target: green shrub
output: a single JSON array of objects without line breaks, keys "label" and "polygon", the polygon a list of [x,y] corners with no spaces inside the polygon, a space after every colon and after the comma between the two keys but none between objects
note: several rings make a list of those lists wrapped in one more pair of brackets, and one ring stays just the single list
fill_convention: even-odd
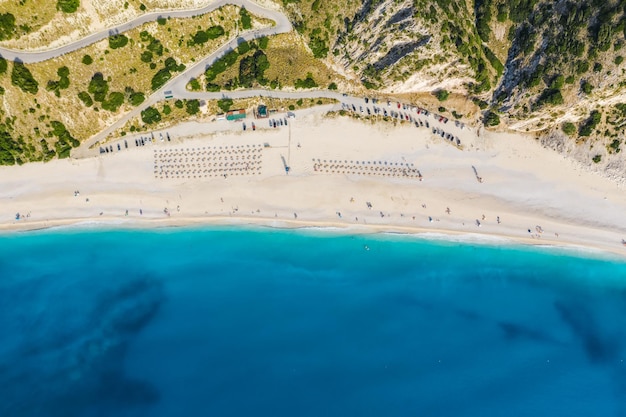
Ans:
[{"label": "green shrub", "polygon": [[327,55],[329,50],[327,45],[325,41],[319,37],[311,37],[310,40],[309,45],[311,49],[315,58],[325,58]]},{"label": "green shrub", "polygon": [[93,105],[93,101],[90,95],[85,91],[82,91],[78,93],[78,98],[84,103],[86,107],[90,107]]},{"label": "green shrub", "polygon": [[567,135],[569,136],[573,136],[576,132],[576,126],[574,123],[568,122],[564,122],[561,127],[562,131]]},{"label": "green shrub", "polygon": [[0,75],[1,75],[7,72],[8,64],[7,65],[7,60],[0,56]]},{"label": "green shrub", "polygon": [[67,66],[63,66],[63,67],[58,68],[57,73],[58,76],[62,78],[65,77],[69,77],[70,71],[69,73],[69,69]]},{"label": "green shrub", "polygon": [[331,90],[337,90],[337,88],[338,88],[336,83],[335,82],[331,82],[328,86],[328,89]]},{"label": "green shrub", "polygon": [[536,102],[536,107],[540,107],[546,104],[553,105],[560,105],[564,103],[564,100],[561,93],[559,89],[550,88],[544,90]]},{"label": "green shrub", "polygon": [[47,82],[46,89],[48,91],[54,91],[55,95],[58,97],[60,97],[60,93],[59,82],[57,81],[50,80]]},{"label": "green shrub", "polygon": [[218,100],[217,104],[220,109],[224,112],[228,112],[233,104],[233,100],[229,98],[226,98]]},{"label": "green shrub", "polygon": [[264,37],[258,39],[258,44],[260,49],[266,49],[268,46],[269,40],[268,38],[264,36]]},{"label": "green shrub", "polygon": [[476,17],[475,23],[477,32],[479,36],[484,42],[488,42],[491,32],[489,25],[491,18],[491,1],[474,1],[474,10]]},{"label": "green shrub", "polygon": [[121,48],[127,45],[128,43],[128,39],[125,35],[121,34],[117,34],[109,37],[109,47],[114,50],[115,49]]},{"label": "green shrub", "polygon": [[481,110],[485,110],[488,106],[488,103],[484,100],[479,99],[474,97],[472,100]]},{"label": "green shrub", "polygon": [[21,147],[18,142],[14,141],[9,132],[6,131],[4,125],[0,125],[0,165],[15,165],[16,161],[16,156],[20,155],[23,151]]},{"label": "green shrub", "polygon": [[143,51],[140,57],[140,60],[145,63],[149,63],[151,62],[153,57],[153,53],[151,51],[145,50],[147,51]]},{"label": "green shrub", "polygon": [[151,124],[159,122],[161,119],[161,115],[159,111],[155,108],[150,106],[141,112],[141,117],[143,122],[147,124]]},{"label": "green shrub", "polygon": [[23,63],[19,62],[14,62],[13,68],[11,76],[11,80],[12,84],[18,87],[23,91],[28,93],[35,94],[38,92],[38,82],[35,80],[30,71]]},{"label": "green shrub", "polygon": [[191,115],[194,115],[198,113],[200,105],[199,100],[195,99],[191,99],[193,100],[188,100],[186,103],[186,112]]},{"label": "green shrub", "polygon": [[250,51],[250,45],[247,41],[243,40],[238,46],[237,48],[239,55],[243,55]]},{"label": "green shrub", "polygon": [[124,101],[124,94],[117,92],[110,92],[108,99],[102,102],[102,108],[111,112],[116,112],[120,108]]},{"label": "green shrub", "polygon": [[189,83],[192,91],[197,91],[201,90],[201,86],[199,81],[195,78],[192,78]]},{"label": "green shrub", "polygon": [[602,156],[598,154],[596,155],[592,158],[592,160],[594,163],[598,163],[601,162],[602,157],[600,157]]},{"label": "green shrub", "polygon": [[157,23],[160,25],[165,25],[167,23],[167,19],[164,17],[158,17],[157,19]]},{"label": "green shrub", "polygon": [[213,83],[207,83],[206,86],[206,90],[209,92],[219,92],[221,89],[222,88],[218,85]]},{"label": "green shrub", "polygon": [[293,110],[291,111],[295,110],[295,106],[292,104],[291,104],[288,106],[289,110]]},{"label": "green shrub", "polygon": [[602,116],[599,111],[594,110],[590,114],[590,116],[585,122],[579,129],[579,136],[583,136],[585,137],[590,136],[593,131],[600,122]]},{"label": "green shrub", "polygon": [[223,72],[237,61],[239,54],[234,50],[229,52],[225,55],[219,59],[210,67],[205,71],[205,77],[208,82],[213,81],[217,75]]},{"label": "green shrub", "polygon": [[171,108],[168,104],[164,104],[163,107],[162,112],[163,110],[163,114],[168,115],[172,112]]},{"label": "green shrub", "polygon": [[209,36],[207,32],[201,30],[196,32],[197,33],[192,36],[192,45],[197,45],[206,43],[209,39]]},{"label": "green shrub", "polygon": [[550,83],[550,88],[555,89],[561,89],[563,86],[565,82],[565,77],[564,79],[563,75],[559,74],[560,75],[555,76]]},{"label": "green shrub", "polygon": [[182,100],[178,99],[174,102],[175,107],[180,108],[178,109],[182,109],[184,106],[184,104]]},{"label": "green shrub", "polygon": [[170,71],[166,68],[162,68],[164,69],[159,70],[154,76],[151,81],[151,84],[152,90],[157,90],[162,87],[165,83],[171,79],[171,75]]},{"label": "green shrub", "polygon": [[164,48],[162,44],[158,39],[154,38],[150,35],[150,39],[149,37],[150,43],[146,46],[147,50],[158,56],[162,56],[163,54]]},{"label": "green shrub", "polygon": [[486,126],[496,126],[500,124],[500,120],[499,116],[495,112],[489,111],[486,115],[484,121],[484,122]]},{"label": "green shrub", "polygon": [[583,80],[581,83],[581,89],[584,93],[588,95],[592,92],[593,88],[593,85],[586,80]]},{"label": "green shrub", "polygon": [[312,73],[307,73],[307,77],[303,80],[301,79],[297,79],[295,83],[295,88],[313,88],[318,87],[318,85],[312,77]]},{"label": "green shrub", "polygon": [[621,56],[616,56],[614,60],[614,62],[616,65],[620,65],[624,60],[625,59]]},{"label": "green shrub", "polygon": [[498,10],[497,17],[497,21],[500,22],[506,22],[508,15],[507,5],[506,3],[502,3],[498,5],[497,12]]},{"label": "green shrub", "polygon": [[580,60],[582,61],[577,61],[576,68],[576,73],[580,75],[586,73],[589,69],[589,63],[586,61],[584,61]]},{"label": "green shrub", "polygon": [[57,3],[57,10],[61,10],[65,13],[72,13],[76,12],[80,4],[80,0],[58,0]]},{"label": "green shrub", "polygon": [[218,26],[213,26],[207,29],[206,33],[209,39],[216,39],[223,35],[224,35],[225,32],[222,26],[216,25]]},{"label": "green shrub", "polygon": [[185,67],[185,65],[181,63],[182,64],[178,65],[175,59],[171,57],[169,57],[164,61],[165,68],[171,72],[177,72],[184,71]]},{"label": "green shrub", "polygon": [[488,47],[484,46],[483,46],[483,50],[486,56],[492,67],[496,70],[498,77],[502,75],[504,71],[504,67],[500,60],[499,60],[496,56]]},{"label": "green shrub", "polygon": [[108,82],[104,79],[103,74],[98,72],[93,75],[88,87],[88,92],[92,94],[94,98],[94,101],[99,102],[103,102],[105,99],[108,92],[109,87],[108,86]]},{"label": "green shrub", "polygon": [[449,93],[447,90],[443,89],[440,89],[435,92],[435,95],[440,102],[442,102],[448,99],[449,95]]},{"label": "green shrub", "polygon": [[67,130],[63,123],[56,121],[51,121],[50,124],[53,130],[50,133],[58,138],[57,142],[55,144],[56,153],[60,159],[66,158],[70,156],[70,152],[73,147],[78,147],[81,143],[73,137]]},{"label": "green shrub", "polygon": [[16,26],[15,25],[15,17],[10,13],[4,13],[0,15],[0,41],[10,39],[13,35],[15,31]]},{"label": "green shrub", "polygon": [[129,103],[133,106],[137,106],[144,102],[145,101],[145,97],[144,93],[140,92],[134,92],[130,94],[129,99]]},{"label": "green shrub", "polygon": [[239,74],[239,82],[241,86],[247,87],[251,87],[255,80],[260,84],[266,84],[266,80],[264,78],[264,72],[269,66],[269,62],[265,54],[262,50],[258,50],[251,56],[247,56],[240,61]]},{"label": "green shrub", "polygon": [[250,15],[245,8],[246,7],[242,7],[240,10],[240,16],[243,30],[247,30],[252,28],[251,20],[251,16]]}]

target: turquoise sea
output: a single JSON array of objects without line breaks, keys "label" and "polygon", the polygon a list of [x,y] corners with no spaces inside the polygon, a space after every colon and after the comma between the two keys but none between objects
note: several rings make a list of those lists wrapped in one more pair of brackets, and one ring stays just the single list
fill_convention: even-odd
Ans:
[{"label": "turquoise sea", "polygon": [[391,235],[352,236],[328,231],[292,231],[218,228],[139,231],[63,230],[0,235],[0,417],[147,416],[569,416],[626,416],[626,263],[548,249],[480,246]]}]

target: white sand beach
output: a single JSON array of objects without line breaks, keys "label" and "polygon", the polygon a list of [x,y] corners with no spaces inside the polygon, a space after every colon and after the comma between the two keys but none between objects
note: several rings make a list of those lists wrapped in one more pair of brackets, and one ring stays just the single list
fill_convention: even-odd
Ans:
[{"label": "white sand beach", "polygon": [[[470,238],[495,237],[530,244],[591,248],[626,256],[626,195],[623,185],[610,181],[541,146],[532,139],[519,135],[487,133],[478,137],[468,128],[455,128],[453,122],[441,126],[461,138],[463,150],[426,128],[418,128],[408,123],[399,124],[353,120],[347,117],[328,117],[310,111],[290,120],[289,126],[269,128],[267,120],[256,120],[256,130],[235,125],[236,131],[205,134],[202,125],[187,124],[168,130],[172,140],[158,140],[137,148],[130,137],[128,149],[82,159],[63,160],[0,168],[0,231],[28,230],[71,224],[102,224],[108,227],[154,227],[197,224],[257,224],[278,227],[340,227],[356,232],[389,232],[460,235]],[[240,160],[240,170],[224,175],[217,169],[211,174],[209,162],[230,162]],[[254,175],[245,174],[241,166],[258,154],[260,158]],[[169,178],[162,178],[167,159],[181,168],[169,168]],[[409,168],[419,170],[422,179],[401,174]],[[282,158],[290,165],[287,175]],[[197,169],[197,178],[189,173]]]}]

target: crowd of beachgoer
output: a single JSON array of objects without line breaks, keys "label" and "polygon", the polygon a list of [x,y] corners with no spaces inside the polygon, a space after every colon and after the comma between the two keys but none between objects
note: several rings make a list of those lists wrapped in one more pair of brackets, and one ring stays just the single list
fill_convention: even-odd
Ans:
[{"label": "crowd of beachgoer", "polygon": [[228,146],[173,148],[158,149],[154,151],[154,177],[160,179],[181,178],[204,178],[249,175],[261,175],[262,145],[232,145]]}]

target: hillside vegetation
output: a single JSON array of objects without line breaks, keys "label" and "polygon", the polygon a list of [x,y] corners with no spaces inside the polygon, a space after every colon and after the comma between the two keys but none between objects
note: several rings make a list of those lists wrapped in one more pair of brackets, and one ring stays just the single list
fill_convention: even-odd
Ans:
[{"label": "hillside vegetation", "polygon": [[[194,62],[198,56],[204,56],[214,51],[229,37],[237,33],[237,26],[241,26],[241,9],[234,6],[225,6],[210,13],[188,19],[171,19],[149,23],[125,33],[116,35],[82,49],[45,62],[30,64],[6,61],[0,57],[0,164],[9,165],[33,161],[46,161],[56,157],[68,157],[72,147],[78,146],[81,141],[99,132],[126,112],[144,102],[149,95]],[[250,15],[250,25],[254,28],[268,27],[269,22]],[[207,39],[197,34],[201,32],[211,34]],[[192,103],[189,108],[189,114],[194,112]]]},{"label": "hillside vegetation", "polygon": [[482,122],[489,126],[536,133],[546,144],[590,163],[622,168],[621,158],[615,156],[624,148],[626,67],[623,60],[626,55],[626,0],[373,0],[334,2],[315,0],[283,0],[283,4],[295,26],[315,56],[342,70],[368,88],[386,93],[437,92],[443,90],[469,97],[482,111]]}]

